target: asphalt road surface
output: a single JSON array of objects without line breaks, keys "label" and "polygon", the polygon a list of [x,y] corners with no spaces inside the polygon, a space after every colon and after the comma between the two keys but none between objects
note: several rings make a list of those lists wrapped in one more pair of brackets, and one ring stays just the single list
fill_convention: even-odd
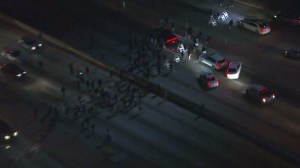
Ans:
[{"label": "asphalt road surface", "polygon": [[[258,72],[259,77],[246,76],[249,74],[242,74],[242,77],[236,81],[230,81],[223,78],[223,72],[216,73],[221,82],[221,87],[215,90],[208,92],[202,90],[197,84],[195,79],[201,71],[209,69],[196,62],[187,62],[176,65],[173,72],[167,77],[156,77],[152,79],[154,82],[159,83],[165,88],[173,91],[193,101],[206,104],[205,106],[219,114],[253,130],[266,137],[282,144],[299,153],[299,147],[296,142],[299,137],[298,123],[299,119],[298,114],[299,110],[289,98],[288,96],[280,98],[280,94],[277,102],[271,106],[265,108],[261,108],[250,102],[245,101],[242,97],[242,93],[247,85],[255,80],[259,81],[263,78],[279,81],[284,78],[286,82],[282,88],[287,87],[287,90],[294,90],[293,98],[299,96],[297,86],[298,78],[285,78],[288,75],[297,75],[296,68],[299,64],[289,60],[285,60],[281,57],[280,52],[286,46],[290,46],[298,42],[294,37],[296,32],[292,29],[286,33],[291,28],[285,27],[273,27],[272,34],[263,37],[259,37],[249,32],[235,28],[229,32],[221,25],[214,29],[205,24],[201,24],[204,34],[213,34],[213,42],[210,46],[232,59],[239,59],[253,72]],[[121,5],[116,3],[112,3],[108,5],[114,11],[108,10],[92,11],[94,15],[104,12],[113,12],[112,19],[105,18],[97,16],[93,17],[89,13],[73,8],[74,13],[68,16],[72,19],[59,19],[56,15],[51,18],[51,15],[44,18],[50,22],[45,22],[41,25],[36,25],[36,27],[47,28],[46,31],[69,42],[75,46],[87,51],[90,35],[95,36],[97,42],[93,48],[93,55],[113,64],[123,67],[128,64],[127,58],[121,55],[126,54],[128,32],[137,32],[137,30],[155,25],[159,20],[159,16],[153,14],[151,10],[145,8],[144,12],[134,10],[135,14],[140,12],[141,16],[147,16],[152,19],[144,21],[144,25],[136,24],[133,28],[131,22],[125,21],[121,24],[117,21],[121,20],[119,14]],[[195,19],[200,22],[206,23],[206,15],[194,16],[193,10],[189,10],[181,15],[176,16],[176,22],[183,24],[188,17],[190,23],[196,24]],[[166,8],[171,11],[184,11],[174,4]],[[282,64],[285,66],[279,72],[274,65]],[[237,49],[232,49],[227,45],[237,46],[244,46]],[[74,23],[77,27],[67,33],[62,30],[74,28]],[[104,50],[108,53],[106,58],[101,57]],[[58,22],[57,26],[49,26],[51,22]],[[36,19],[31,18],[29,23],[35,24]],[[172,157],[182,158],[179,151],[177,155]],[[232,164],[235,165],[236,158],[232,158]],[[225,37],[227,38],[227,44],[223,44]],[[207,163],[207,166],[216,162],[213,161]],[[161,9],[157,8],[156,13],[160,13]],[[275,69],[280,75],[274,75]],[[156,20],[150,20],[153,19],[149,13],[153,15]],[[128,15],[136,19],[138,16]],[[173,149],[179,145],[173,144]],[[169,13],[165,10],[166,13],[173,16],[171,12]],[[194,164],[200,166],[199,161]],[[15,39],[6,44],[13,43]],[[127,9],[131,6],[127,3]],[[278,82],[272,85],[278,86]],[[242,147],[238,150],[245,150]],[[163,110],[162,111],[169,112],[169,110]],[[171,166],[179,165],[175,163]],[[65,9],[63,5],[60,8]],[[202,145],[206,147],[211,145]],[[240,163],[246,163],[245,160]],[[206,130],[211,132],[211,128],[210,129]]]}]

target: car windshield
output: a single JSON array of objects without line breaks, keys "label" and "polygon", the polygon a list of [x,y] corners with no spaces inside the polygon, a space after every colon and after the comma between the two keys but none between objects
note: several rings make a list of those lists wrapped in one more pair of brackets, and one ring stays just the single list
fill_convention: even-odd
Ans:
[{"label": "car windshield", "polygon": [[265,89],[263,91],[262,89],[259,93],[259,96],[262,97],[270,97],[271,96],[271,92]]},{"label": "car windshield", "polygon": [[8,133],[6,132],[10,131],[10,127],[7,125],[9,124],[7,124],[2,121],[0,121],[0,132],[3,133]]},{"label": "car windshield", "polygon": [[219,60],[216,62],[221,64],[225,62],[225,59],[220,59],[222,60]]},{"label": "car windshield", "polygon": [[237,71],[236,70],[235,68],[229,68],[228,71],[229,73],[233,73]]},{"label": "car windshield", "polygon": [[9,50],[11,51],[7,52],[13,56],[19,56],[20,55],[20,51],[16,50]]},{"label": "car windshield", "polygon": [[267,28],[268,26],[268,25],[264,23],[260,23],[259,26],[262,28]]},{"label": "car windshield", "polygon": [[208,81],[214,81],[215,79],[215,77],[211,75],[207,77]]},{"label": "car windshield", "polygon": [[29,45],[34,45],[38,42],[36,40],[32,38],[26,37],[25,39],[24,37],[24,42]]}]

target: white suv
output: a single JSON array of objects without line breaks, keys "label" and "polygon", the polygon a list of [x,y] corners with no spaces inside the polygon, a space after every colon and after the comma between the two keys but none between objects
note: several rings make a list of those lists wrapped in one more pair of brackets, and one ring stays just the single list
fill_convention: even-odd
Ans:
[{"label": "white suv", "polygon": [[252,19],[247,19],[240,21],[240,25],[244,28],[252,31],[261,35],[267,34],[271,32],[271,30],[270,26],[266,23],[263,22],[263,21]]},{"label": "white suv", "polygon": [[242,63],[240,62],[230,62],[227,68],[225,75],[228,79],[238,79],[241,71],[242,65]]}]

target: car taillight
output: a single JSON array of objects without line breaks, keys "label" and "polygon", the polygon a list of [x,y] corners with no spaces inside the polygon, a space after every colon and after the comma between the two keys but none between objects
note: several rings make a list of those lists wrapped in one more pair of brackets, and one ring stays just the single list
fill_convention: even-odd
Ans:
[{"label": "car taillight", "polygon": [[217,62],[216,67],[219,67],[220,65],[220,63],[218,63]]},{"label": "car taillight", "polygon": [[269,25],[267,28],[270,29],[271,29]]},{"label": "car taillight", "polygon": [[211,86],[211,82],[209,82],[208,81],[207,86]]},{"label": "car taillight", "polygon": [[217,79],[216,82],[217,86],[219,83],[219,81]]},{"label": "car taillight", "polygon": [[262,33],[265,32],[265,29],[260,29],[260,30]]}]

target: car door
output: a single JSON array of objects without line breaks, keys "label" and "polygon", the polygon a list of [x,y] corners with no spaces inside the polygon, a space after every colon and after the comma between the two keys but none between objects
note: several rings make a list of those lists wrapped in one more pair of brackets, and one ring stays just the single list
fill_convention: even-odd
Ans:
[{"label": "car door", "polygon": [[250,30],[255,32],[258,31],[257,25],[255,23],[251,22],[249,22],[248,26],[249,24],[249,28]]}]

